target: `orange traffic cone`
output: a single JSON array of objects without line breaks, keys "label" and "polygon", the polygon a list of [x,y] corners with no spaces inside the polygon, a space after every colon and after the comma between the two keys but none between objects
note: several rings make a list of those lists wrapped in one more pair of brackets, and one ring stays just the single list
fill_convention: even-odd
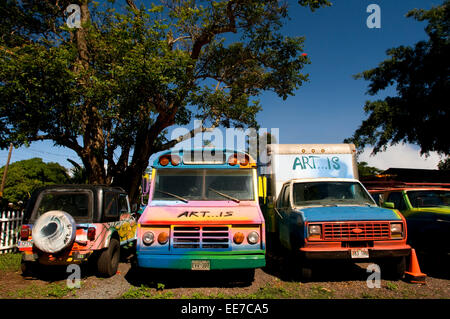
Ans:
[{"label": "orange traffic cone", "polygon": [[405,278],[408,282],[413,283],[425,284],[425,282],[426,274],[422,273],[419,266],[418,260],[416,254],[415,249],[411,248],[410,262],[409,271],[405,271]]}]

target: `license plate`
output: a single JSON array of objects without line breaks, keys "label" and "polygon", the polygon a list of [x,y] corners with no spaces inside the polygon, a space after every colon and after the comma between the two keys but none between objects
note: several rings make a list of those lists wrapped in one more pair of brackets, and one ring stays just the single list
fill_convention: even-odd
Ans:
[{"label": "license plate", "polygon": [[369,253],[368,249],[352,249],[351,252],[351,257],[354,258],[369,258]]},{"label": "license plate", "polygon": [[208,260],[192,260],[191,266],[191,270],[210,270],[210,261]]},{"label": "license plate", "polygon": [[34,244],[30,241],[23,241],[19,240],[18,243],[18,247],[21,248],[26,248],[34,246],[32,245]]}]

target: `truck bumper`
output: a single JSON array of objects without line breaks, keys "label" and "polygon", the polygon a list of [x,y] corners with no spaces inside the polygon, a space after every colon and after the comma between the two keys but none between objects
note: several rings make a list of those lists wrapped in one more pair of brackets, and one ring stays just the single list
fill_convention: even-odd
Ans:
[{"label": "truck bumper", "polygon": [[137,263],[139,267],[146,268],[173,269],[178,269],[191,270],[192,268],[193,261],[197,261],[201,260],[205,261],[209,261],[210,266],[210,270],[235,269],[247,269],[264,267],[266,264],[264,254],[232,255],[172,255],[150,254],[137,254]]},{"label": "truck bumper", "polygon": [[[379,259],[390,258],[405,257],[410,255],[411,251],[411,246],[404,244],[394,244],[390,243],[386,245],[376,245],[376,247],[360,248],[340,248],[334,247],[330,243],[330,248],[322,244],[321,247],[314,247],[314,245],[309,246],[300,248],[299,251],[301,256],[307,259],[342,259],[363,261],[369,259]],[[368,258],[353,258],[351,253],[353,249],[367,249],[369,256]]]}]

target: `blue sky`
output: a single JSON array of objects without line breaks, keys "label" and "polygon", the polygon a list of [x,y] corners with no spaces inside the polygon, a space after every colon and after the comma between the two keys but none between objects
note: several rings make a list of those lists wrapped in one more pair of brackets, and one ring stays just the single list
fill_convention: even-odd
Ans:
[{"label": "blue sky", "polygon": [[[383,97],[387,94],[396,94],[392,89],[374,97],[366,94],[368,82],[353,79],[353,75],[376,66],[387,57],[385,50],[402,45],[411,45],[427,38],[424,30],[425,24],[404,16],[408,11],[415,8],[427,9],[442,3],[442,1],[430,0],[332,0],[334,6],[320,9],[313,13],[308,9],[299,6],[295,0],[289,0],[289,14],[291,19],[287,21],[283,31],[286,35],[306,36],[304,48],[312,63],[304,68],[304,72],[309,74],[309,80],[285,101],[271,93],[264,93],[260,99],[263,110],[257,116],[258,123],[264,128],[279,128],[280,143],[340,143],[346,138],[351,136],[365,117],[363,106],[365,101]],[[380,168],[399,167],[434,168],[439,156],[432,154],[427,160],[418,156],[418,147],[407,145],[389,149],[386,153],[370,158],[367,152],[363,155],[363,159]],[[46,162],[58,162],[67,167],[72,167],[65,158],[71,158],[78,162],[81,162],[74,152],[68,149],[53,146],[51,142],[32,143],[29,148],[23,147],[13,150],[12,162],[34,157],[41,157]],[[369,15],[366,10],[370,4],[378,4],[381,10],[381,29],[369,29],[365,23]],[[0,167],[6,162],[7,150],[0,150]],[[399,156],[404,156],[403,162],[398,162]]]}]

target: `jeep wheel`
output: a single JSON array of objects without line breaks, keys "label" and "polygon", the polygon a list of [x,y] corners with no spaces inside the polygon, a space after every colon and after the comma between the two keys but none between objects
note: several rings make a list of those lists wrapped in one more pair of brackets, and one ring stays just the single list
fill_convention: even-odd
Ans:
[{"label": "jeep wheel", "polygon": [[100,276],[108,277],[112,277],[117,271],[119,263],[120,255],[120,245],[118,239],[112,238],[109,243],[109,247],[102,251],[98,259],[97,264],[97,269]]},{"label": "jeep wheel", "polygon": [[33,277],[35,273],[36,267],[36,266],[35,262],[27,261],[22,261],[21,263],[21,267],[22,275],[25,277]]},{"label": "jeep wheel", "polygon": [[76,235],[76,224],[72,216],[66,212],[54,210],[45,213],[38,218],[32,230],[32,238],[35,246],[43,252],[52,254],[57,253],[65,249],[71,245],[75,239]]}]

